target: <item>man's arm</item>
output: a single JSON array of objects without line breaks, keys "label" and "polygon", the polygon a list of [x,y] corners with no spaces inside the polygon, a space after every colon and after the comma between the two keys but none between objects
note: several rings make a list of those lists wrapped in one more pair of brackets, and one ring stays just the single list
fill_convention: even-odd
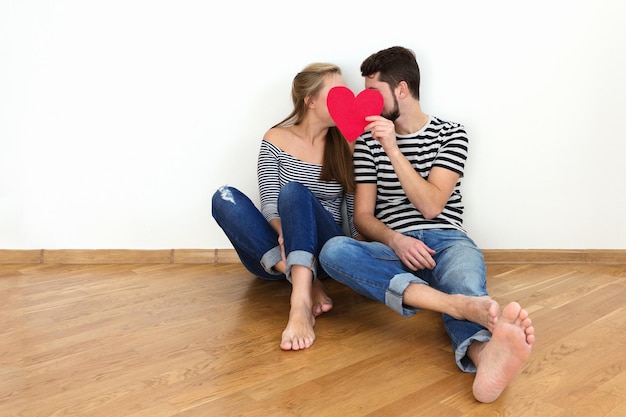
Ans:
[{"label": "man's arm", "polygon": [[431,169],[427,180],[422,177],[415,170],[407,159],[396,147],[397,152],[392,156],[388,154],[397,176],[408,199],[422,214],[427,219],[432,219],[438,216],[442,212],[452,193],[460,177],[458,173],[442,167],[434,167]]},{"label": "man's arm", "polygon": [[419,210],[426,219],[432,219],[436,217],[442,212],[452,193],[459,179],[460,175],[454,171],[439,167],[433,167],[430,171],[428,179],[424,179],[414,168],[398,147],[396,140],[395,126],[391,121],[379,116],[373,116],[366,119],[372,121],[366,128],[371,130],[373,137],[378,140],[391,162],[395,172],[409,201]]},{"label": "man's arm", "polygon": [[396,232],[389,228],[385,224],[375,217],[375,210],[377,194],[377,188],[376,184],[370,183],[356,183],[354,207],[354,223],[358,232],[368,240],[381,242],[387,244]]},{"label": "man's arm", "polygon": [[391,247],[403,263],[412,270],[425,269],[434,269],[435,263],[431,255],[435,252],[419,240],[402,234],[393,230],[375,217],[375,212],[377,192],[377,188],[376,184],[364,183],[356,184],[354,218],[355,226],[360,234],[368,240],[381,242]]}]

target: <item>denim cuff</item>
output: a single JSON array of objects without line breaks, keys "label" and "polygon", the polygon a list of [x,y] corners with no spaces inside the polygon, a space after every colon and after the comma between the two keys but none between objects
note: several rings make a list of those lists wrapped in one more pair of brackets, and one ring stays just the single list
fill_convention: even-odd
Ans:
[{"label": "denim cuff", "polygon": [[274,269],[275,265],[282,260],[281,250],[280,246],[276,246],[264,254],[261,259],[260,263],[263,268],[268,274],[275,275],[281,275],[282,273]]},{"label": "denim cuff", "polygon": [[317,276],[316,265],[316,260],[313,254],[305,251],[300,250],[296,250],[289,253],[287,257],[286,276],[288,281],[292,283],[291,273],[291,269],[293,265],[300,265],[305,267],[309,269],[313,272],[313,276],[314,280]]},{"label": "denim cuff", "polygon": [[403,304],[403,293],[409,285],[413,283],[427,285],[427,282],[410,273],[403,273],[394,276],[391,280],[385,294],[385,304],[390,308],[400,314],[404,317],[408,317],[416,314],[420,309],[408,306]]},{"label": "denim cuff", "polygon": [[491,339],[492,333],[485,329],[479,331],[475,334],[459,344],[455,352],[455,359],[458,366],[463,372],[474,373],[477,371],[476,367],[472,360],[467,355],[467,351],[471,343],[475,341],[480,342],[487,342]]}]

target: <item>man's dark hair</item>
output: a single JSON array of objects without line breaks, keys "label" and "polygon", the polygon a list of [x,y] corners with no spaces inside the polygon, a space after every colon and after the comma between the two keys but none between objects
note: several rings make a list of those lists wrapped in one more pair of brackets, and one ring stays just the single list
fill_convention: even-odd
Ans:
[{"label": "man's dark hair", "polygon": [[419,100],[420,78],[420,72],[416,57],[413,51],[404,47],[398,46],[393,46],[373,54],[366,58],[361,65],[361,75],[367,77],[379,73],[379,77],[380,81],[388,83],[393,90],[402,80],[406,82],[412,95]]}]

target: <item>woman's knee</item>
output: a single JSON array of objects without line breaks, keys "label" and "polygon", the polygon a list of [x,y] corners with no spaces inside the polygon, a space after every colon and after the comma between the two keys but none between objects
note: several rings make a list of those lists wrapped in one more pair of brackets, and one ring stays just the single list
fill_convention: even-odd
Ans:
[{"label": "woman's knee", "polygon": [[281,187],[279,194],[279,198],[296,197],[308,192],[309,192],[308,188],[302,184],[298,182],[293,181],[287,183]]},{"label": "woman's knee", "polygon": [[281,187],[278,198],[279,211],[291,208],[302,207],[302,204],[308,201],[312,201],[315,197],[307,187],[298,182],[289,182]]},{"label": "woman's knee", "polygon": [[214,193],[212,197],[212,213],[214,217],[219,213],[224,210],[229,210],[233,209],[236,204],[236,200],[241,193],[234,187],[225,185],[218,188]]}]

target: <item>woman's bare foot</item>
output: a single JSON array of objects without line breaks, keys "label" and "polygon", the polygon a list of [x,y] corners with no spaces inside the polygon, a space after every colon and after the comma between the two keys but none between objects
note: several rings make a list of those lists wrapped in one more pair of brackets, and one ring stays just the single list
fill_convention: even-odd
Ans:
[{"label": "woman's bare foot", "polygon": [[323,313],[331,310],[333,306],[332,300],[327,295],[324,290],[322,283],[318,279],[314,279],[311,288],[311,295],[312,303],[304,295],[302,300],[295,291],[292,295],[291,303],[292,305],[287,326],[283,332],[280,347],[284,350],[298,350],[308,348],[312,345],[315,339],[315,334],[313,328],[315,324],[315,318]]},{"label": "woman's bare foot", "polygon": [[312,298],[313,304],[312,313],[314,317],[317,317],[323,313],[330,311],[332,309],[333,305],[331,298],[329,298],[325,291],[322,283],[319,279],[315,278],[312,284]]},{"label": "woman's bare foot", "polygon": [[289,316],[288,324],[282,334],[280,348],[284,350],[298,350],[308,348],[312,345],[315,339],[315,334],[313,328],[315,321],[310,304],[304,303],[297,305],[292,305]]},{"label": "woman's bare foot", "polygon": [[478,297],[474,296],[456,295],[452,295],[455,297],[460,297],[463,301],[458,304],[463,307],[453,317],[463,320],[467,320],[481,325],[485,327],[490,331],[493,332],[499,317],[500,309],[499,304],[488,296],[482,296]]},{"label": "woman's bare foot", "polygon": [[532,345],[535,341],[534,328],[526,310],[522,309],[518,302],[511,302],[504,308],[501,316],[496,324],[490,341],[485,343],[473,343],[468,350],[468,355],[472,358],[478,370],[472,387],[474,396],[479,402],[488,403],[495,401],[506,387],[514,378],[530,356]]},{"label": "woman's bare foot", "polygon": [[315,318],[313,313],[315,298],[314,299],[315,289],[313,275],[311,270],[301,265],[294,265],[291,270],[292,290],[290,298],[290,307],[289,319],[286,327],[282,334],[280,348],[284,350],[297,350],[309,348],[313,343],[315,339],[315,334],[313,328],[315,322]]}]

